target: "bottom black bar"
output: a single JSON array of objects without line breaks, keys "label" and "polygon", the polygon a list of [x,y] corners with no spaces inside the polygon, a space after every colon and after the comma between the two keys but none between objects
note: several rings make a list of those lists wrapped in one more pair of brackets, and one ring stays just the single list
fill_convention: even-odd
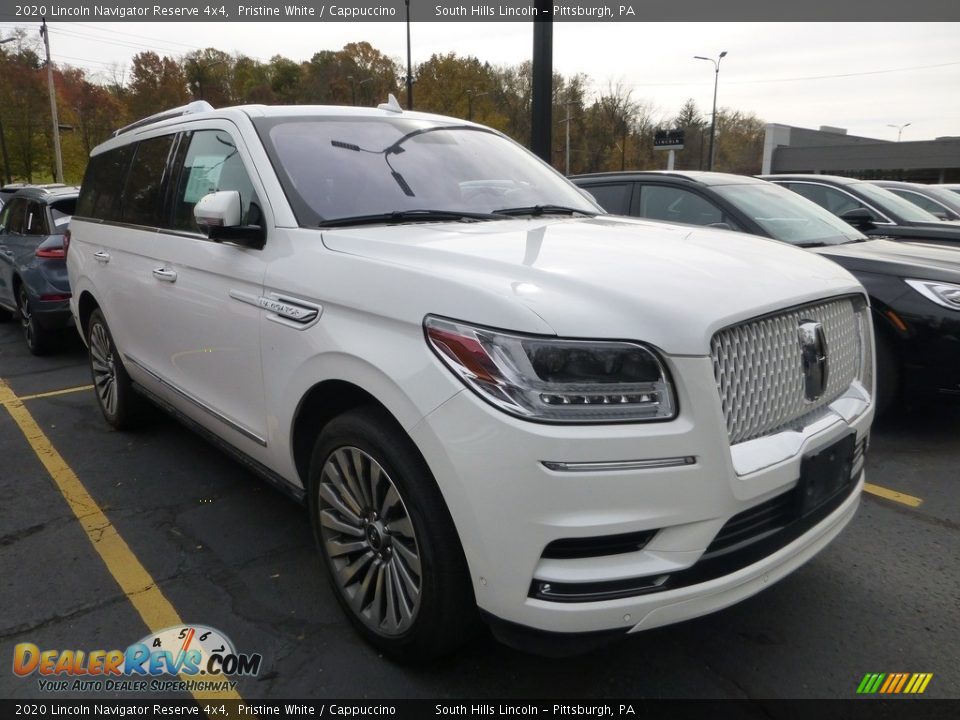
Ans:
[{"label": "bottom black bar", "polygon": [[845,700],[756,700],[734,699],[697,700],[665,699],[566,699],[544,700],[489,699],[439,700],[304,700],[300,699],[227,701],[215,700],[75,699],[0,700],[0,718],[88,717],[93,718],[139,717],[222,718],[323,718],[366,717],[412,719],[435,717],[643,718],[695,718],[761,720],[835,720],[937,720],[960,717],[960,700],[861,697]]}]

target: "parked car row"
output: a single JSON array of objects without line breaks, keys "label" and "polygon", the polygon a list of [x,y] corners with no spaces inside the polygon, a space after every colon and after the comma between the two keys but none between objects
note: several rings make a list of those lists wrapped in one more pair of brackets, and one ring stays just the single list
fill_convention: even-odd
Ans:
[{"label": "parked car row", "polygon": [[21,323],[27,347],[34,354],[41,355],[50,351],[64,333],[74,329],[69,304],[70,290],[65,261],[64,236],[76,206],[79,188],[60,185],[47,186],[22,186],[9,195],[0,213],[0,311],[14,314]]},{"label": "parked car row", "polygon": [[878,410],[883,411],[902,394],[960,393],[960,252],[952,247],[869,238],[840,218],[803,198],[836,199],[831,208],[845,214],[856,199],[852,192],[862,192],[865,197],[885,199],[871,184],[851,181],[833,184],[834,178],[798,181],[788,179],[774,183],[738,175],[696,172],[634,172],[597,174],[573,177],[575,184],[589,191],[608,212],[669,222],[720,227],[772,238],[811,250],[830,259],[849,270],[869,292],[876,331]]}]

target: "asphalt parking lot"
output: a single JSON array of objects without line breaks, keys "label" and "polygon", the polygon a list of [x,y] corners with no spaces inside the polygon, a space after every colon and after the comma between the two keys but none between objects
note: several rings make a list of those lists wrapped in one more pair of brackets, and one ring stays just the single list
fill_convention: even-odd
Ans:
[{"label": "asphalt parking lot", "polygon": [[[44,359],[27,353],[17,325],[7,321],[0,328],[0,412],[0,698],[40,697],[36,678],[18,678],[9,670],[14,645],[28,641],[44,648],[123,648],[145,636],[173,612],[184,622],[218,627],[243,651],[262,653],[264,661],[258,677],[241,679],[236,691],[246,700],[292,698],[677,698],[853,698],[865,673],[933,673],[924,698],[960,698],[960,405],[945,405],[886,422],[875,428],[866,471],[876,493],[866,493],[855,521],[826,551],[788,578],[739,605],[701,619],[647,632],[575,658],[545,659],[510,650],[485,637],[440,664],[411,668],[389,662],[359,640],[342,614],[322,574],[304,510],[195,435],[160,413],[142,430],[129,434],[114,432],[102,421],[89,385],[85,351],[79,341]],[[148,583],[123,590],[93,544],[117,535],[147,573]],[[101,526],[80,523],[73,509],[87,501],[80,491],[88,493]],[[33,419],[40,433],[24,431],[25,416]]]}]

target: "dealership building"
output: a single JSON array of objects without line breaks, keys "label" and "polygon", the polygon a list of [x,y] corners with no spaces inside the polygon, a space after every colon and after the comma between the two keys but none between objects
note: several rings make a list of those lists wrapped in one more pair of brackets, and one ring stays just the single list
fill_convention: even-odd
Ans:
[{"label": "dealership building", "polygon": [[899,142],[849,135],[845,129],[825,126],[815,130],[778,124],[767,124],[765,131],[762,173],[821,173],[868,179],[890,179],[929,183],[960,183],[960,137],[944,137],[926,141],[907,141]]}]

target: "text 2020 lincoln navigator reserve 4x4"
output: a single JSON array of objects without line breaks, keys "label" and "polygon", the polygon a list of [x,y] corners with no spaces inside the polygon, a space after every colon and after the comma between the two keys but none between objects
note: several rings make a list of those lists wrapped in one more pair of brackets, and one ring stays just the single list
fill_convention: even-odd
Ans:
[{"label": "text 2020 lincoln navigator reserve 4x4", "polygon": [[863,287],[834,263],[782,244],[730,232],[609,217],[551,168],[499,133],[459,120],[403,111],[393,101],[376,109],[250,106],[213,111],[204,102],[127,126],[93,152],[81,190],[68,253],[73,311],[88,347],[97,400],[107,421],[119,429],[133,423],[143,395],[173,412],[307,504],[324,563],[346,613],[369,642],[396,654],[433,655],[456,645],[479,615],[507,642],[641,630],[705,614],[752,595],[809,560],[839,533],[857,509],[872,408],[873,363],[871,326]]}]

